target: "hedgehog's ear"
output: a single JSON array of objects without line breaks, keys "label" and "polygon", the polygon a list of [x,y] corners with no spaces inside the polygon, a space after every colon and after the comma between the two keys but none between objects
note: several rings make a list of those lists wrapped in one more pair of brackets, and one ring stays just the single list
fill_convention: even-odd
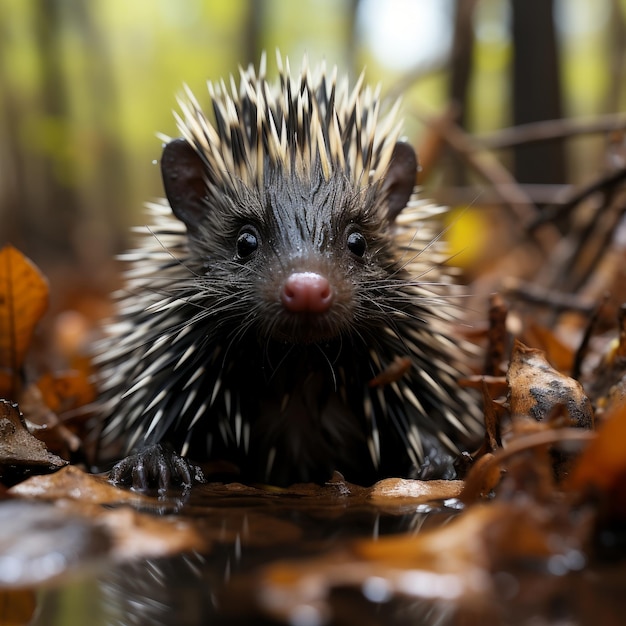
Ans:
[{"label": "hedgehog's ear", "polygon": [[175,139],[168,143],[164,148],[161,160],[161,170],[165,192],[174,215],[184,223],[190,231],[197,230],[206,212],[206,187],[205,180],[206,172],[203,162],[194,148],[185,139]]},{"label": "hedgehog's ear", "polygon": [[411,145],[405,142],[397,142],[394,147],[388,170],[386,174],[383,186],[383,190],[386,194],[388,209],[388,217],[392,222],[397,216],[407,204],[412,194],[415,185],[418,165],[417,157],[415,151]]}]

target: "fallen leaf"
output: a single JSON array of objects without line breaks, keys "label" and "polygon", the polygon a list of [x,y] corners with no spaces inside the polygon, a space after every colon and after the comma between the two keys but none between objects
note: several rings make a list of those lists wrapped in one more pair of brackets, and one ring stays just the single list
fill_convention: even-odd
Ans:
[{"label": "fallen leaf", "polygon": [[371,489],[369,499],[376,504],[390,504],[399,505],[425,503],[445,499],[458,497],[463,487],[463,481],[455,480],[435,480],[425,481],[394,478],[389,478],[377,482]]},{"label": "fallen leaf", "polygon": [[51,475],[33,476],[9,489],[9,493],[16,496],[43,499],[52,501],[64,498],[74,499],[84,503],[112,504],[129,503],[138,506],[145,506],[151,503],[154,499],[139,493],[119,488],[109,483],[105,477],[89,474],[74,466],[68,466]]},{"label": "fallen leaf", "polygon": [[[185,550],[206,548],[207,542],[192,523],[178,517],[163,515],[178,509],[179,502],[178,498],[157,499],[113,486],[103,477],[89,474],[73,466],[68,466],[55,474],[47,476],[34,476],[11,488],[8,493],[15,497],[52,501],[62,510],[72,512],[78,520],[85,519],[99,527],[104,527],[108,536],[113,537],[109,555],[117,559],[175,554]],[[119,505],[124,504],[163,514],[158,516],[138,512],[129,507],[106,509],[100,505]]]},{"label": "fallen leaf", "polygon": [[606,414],[603,423],[598,429],[596,438],[591,441],[576,463],[569,478],[565,484],[569,490],[582,491],[592,488],[607,492],[620,491],[622,499],[626,504],[626,402],[613,406],[610,412]]},{"label": "fallen leaf", "polygon": [[509,388],[509,407],[512,415],[530,416],[539,422],[548,418],[562,405],[575,425],[584,428],[592,428],[594,419],[593,412],[589,398],[585,394],[581,385],[577,381],[557,372],[547,361],[543,352],[528,347],[516,340],[513,350],[507,376]]},{"label": "fallen leaf", "polygon": [[67,464],[66,461],[50,453],[43,442],[34,437],[27,429],[23,418],[17,406],[5,400],[0,400],[0,474],[4,479],[8,473],[16,468],[28,471],[32,470],[41,471],[53,471]]},{"label": "fallen leaf", "polygon": [[41,392],[43,401],[48,408],[56,413],[87,405],[95,399],[95,390],[88,380],[86,374],[80,371],[68,371],[55,374],[47,373],[40,377],[36,384]]},{"label": "fallen leaf", "polygon": [[479,458],[470,469],[466,477],[462,491],[459,497],[463,503],[468,504],[487,496],[496,487],[500,480],[501,474],[501,468],[498,462],[494,462],[494,453],[488,452]]},{"label": "fallen leaf", "polygon": [[0,250],[0,373],[0,397],[16,399],[20,372],[26,353],[30,347],[35,328],[48,306],[49,291],[47,281],[33,263],[12,246],[8,245]]},{"label": "fallen leaf", "polygon": [[568,346],[551,330],[537,324],[530,324],[524,333],[524,338],[534,345],[540,348],[546,355],[549,362],[559,371],[570,371],[574,360],[574,350]]},{"label": "fallen leaf", "polygon": [[[25,387],[20,395],[20,406],[27,420],[31,432],[39,439],[45,443],[48,449],[66,458],[72,458],[80,449],[82,445],[80,438],[66,427],[61,421],[57,413],[47,403],[38,384],[30,384]],[[45,375],[43,379],[49,379]]]}]

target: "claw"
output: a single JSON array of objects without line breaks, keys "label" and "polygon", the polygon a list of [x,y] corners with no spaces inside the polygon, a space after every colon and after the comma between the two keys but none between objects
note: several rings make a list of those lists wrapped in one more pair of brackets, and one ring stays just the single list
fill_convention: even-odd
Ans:
[{"label": "claw", "polygon": [[112,484],[128,487],[134,490],[143,492],[158,489],[158,493],[162,494],[173,488],[187,490],[191,488],[193,484],[205,482],[205,478],[200,467],[178,454],[169,446],[161,444],[156,444],[129,456],[118,462],[110,471],[109,480]]}]

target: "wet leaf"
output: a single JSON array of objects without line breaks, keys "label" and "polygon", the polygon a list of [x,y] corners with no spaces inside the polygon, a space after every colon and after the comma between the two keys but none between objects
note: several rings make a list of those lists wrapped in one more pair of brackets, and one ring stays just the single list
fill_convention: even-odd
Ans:
[{"label": "wet leaf", "polygon": [[17,466],[25,470],[34,469],[41,471],[53,471],[65,465],[66,461],[50,453],[43,442],[35,438],[27,429],[23,418],[16,405],[0,399],[0,473],[4,478],[9,470]]},{"label": "wet leaf", "polygon": [[541,351],[530,348],[516,340],[507,376],[509,387],[509,406],[512,415],[528,415],[539,421],[544,420],[553,415],[558,406],[563,406],[574,424],[584,428],[593,428],[593,411],[589,399],[585,394],[580,383],[558,372],[552,368]]},{"label": "wet leaf", "polygon": [[111,543],[108,532],[94,525],[88,517],[79,515],[76,511],[41,502],[10,500],[0,504],[0,580],[0,587],[10,588],[22,587],[52,580],[88,566],[108,553]]},{"label": "wet leaf", "polygon": [[135,492],[118,488],[110,484],[105,477],[89,474],[74,466],[68,466],[51,475],[33,476],[10,489],[9,493],[17,496],[49,500],[54,500],[66,498],[78,500],[84,503],[113,504],[129,503],[138,506],[147,506],[153,499]]},{"label": "wet leaf", "polygon": [[136,507],[163,513],[175,510],[180,502],[174,498],[169,502],[165,499],[161,500],[114,487],[104,477],[88,474],[73,466],[69,466],[50,476],[34,476],[10,489],[9,495],[48,501],[59,504],[79,520],[83,519],[106,530],[107,535],[111,537],[110,556],[123,559],[141,556],[159,556],[178,553],[185,550],[207,548],[207,542],[190,522],[174,517],[160,517],[139,513],[131,508],[104,509],[101,504],[111,505],[130,504]]},{"label": "wet leaf", "polygon": [[458,497],[463,486],[463,481],[451,480],[438,480],[424,481],[393,478],[378,481],[371,489],[369,496],[370,500],[378,504],[388,504],[399,505],[423,503]]},{"label": "wet leaf", "polygon": [[20,369],[23,364],[26,353],[30,347],[35,327],[47,309],[49,293],[47,281],[35,266],[14,247],[8,245],[0,250],[0,397],[16,398]]},{"label": "wet leaf", "polygon": [[502,563],[516,558],[541,559],[552,553],[547,536],[542,527],[542,516],[539,509],[494,503],[490,505],[476,505],[443,527],[415,536],[386,537],[375,541],[364,541],[357,544],[356,553],[370,560],[408,568],[426,569],[441,574],[465,574],[467,570],[498,568]]},{"label": "wet leaf", "polygon": [[609,493],[614,493],[614,497],[620,497],[626,504],[626,401],[613,406],[611,411],[606,415],[602,425],[598,428],[597,436],[588,446],[577,462],[567,483],[569,489],[583,491],[593,488]]}]

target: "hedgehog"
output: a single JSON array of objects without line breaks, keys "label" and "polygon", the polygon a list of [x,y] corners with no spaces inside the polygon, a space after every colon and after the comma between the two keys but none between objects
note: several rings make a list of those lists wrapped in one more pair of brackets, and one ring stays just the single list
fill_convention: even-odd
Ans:
[{"label": "hedgehog", "polygon": [[414,148],[400,138],[399,105],[386,106],[379,93],[365,84],[363,73],[353,86],[322,64],[311,70],[306,59],[296,76],[277,53],[278,80],[267,79],[265,54],[258,68],[240,69],[239,80],[207,84],[212,116],[206,114],[188,87],[178,101],[181,113],[175,113],[180,138],[165,137],[161,168],[166,200],[148,205],[152,220],[136,248],[121,257],[129,264],[118,313],[99,350],[99,462],[116,462],[110,480],[140,488],[186,485],[202,477],[197,464],[212,462],[231,468],[238,479],[277,485],[327,481],[336,471],[352,483],[367,484],[388,476],[452,477],[454,459],[481,432],[474,397],[457,383],[466,356],[450,331],[463,313],[455,303],[456,285],[448,268],[440,221],[446,209],[419,198],[415,187],[418,164]]}]

